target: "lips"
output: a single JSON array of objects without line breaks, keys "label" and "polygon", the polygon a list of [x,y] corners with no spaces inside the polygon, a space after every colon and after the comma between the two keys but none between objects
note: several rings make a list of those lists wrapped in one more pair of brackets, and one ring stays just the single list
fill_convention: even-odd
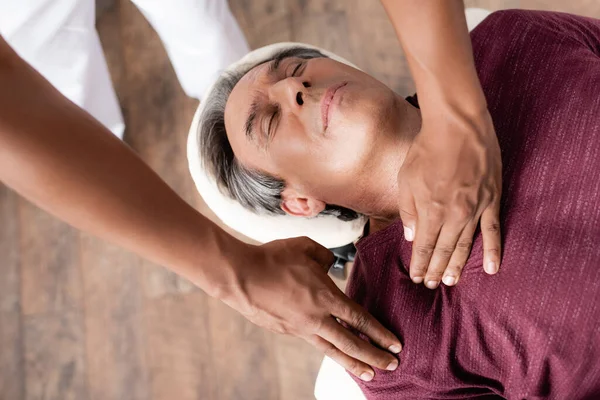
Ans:
[{"label": "lips", "polygon": [[324,130],[326,130],[329,124],[330,113],[331,105],[333,101],[336,91],[347,84],[347,81],[339,84],[334,85],[327,89],[321,101],[321,112]]}]

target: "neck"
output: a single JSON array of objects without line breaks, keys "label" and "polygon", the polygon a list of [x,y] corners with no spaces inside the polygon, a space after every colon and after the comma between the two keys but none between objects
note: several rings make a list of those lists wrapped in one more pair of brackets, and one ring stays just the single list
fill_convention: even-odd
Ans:
[{"label": "neck", "polygon": [[421,117],[420,110],[410,104],[402,98],[397,96],[395,110],[390,116],[382,130],[382,139],[380,144],[374,147],[374,151],[371,157],[371,164],[362,178],[362,199],[360,199],[360,210],[374,220],[384,223],[389,223],[399,218],[398,205],[398,173],[403,164],[411,144],[421,128]]}]

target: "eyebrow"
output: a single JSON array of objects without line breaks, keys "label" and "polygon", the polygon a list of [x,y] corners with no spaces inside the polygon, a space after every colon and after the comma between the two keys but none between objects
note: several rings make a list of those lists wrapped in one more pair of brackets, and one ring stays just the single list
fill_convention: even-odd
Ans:
[{"label": "eyebrow", "polygon": [[[253,130],[254,124],[258,115],[259,107],[259,96],[254,96],[251,104],[249,113],[244,126],[245,133],[248,138],[254,139],[254,134]],[[282,61],[291,57],[285,53],[281,53],[276,56],[273,60],[269,62],[267,71],[267,75],[271,76],[277,72]]]},{"label": "eyebrow", "polygon": [[257,117],[258,111],[258,99],[256,96],[253,100],[251,105],[249,114],[244,126],[246,136],[252,139],[254,138],[253,129],[254,123]]}]

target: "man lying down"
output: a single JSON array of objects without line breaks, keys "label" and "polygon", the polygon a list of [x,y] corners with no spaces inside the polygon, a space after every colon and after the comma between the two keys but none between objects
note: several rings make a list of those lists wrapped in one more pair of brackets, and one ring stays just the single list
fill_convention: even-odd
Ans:
[{"label": "man lying down", "polygon": [[346,292],[402,339],[404,346],[397,371],[378,371],[372,382],[357,381],[368,399],[451,399],[504,397],[511,399],[591,399],[600,397],[600,21],[566,14],[512,10],[494,13],[471,33],[475,61],[502,150],[504,186],[502,208],[504,254],[501,271],[493,277],[481,272],[482,238],[477,233],[470,257],[457,286],[442,285],[433,291],[411,282],[408,270],[412,245],[403,239],[395,201],[396,176],[411,142],[420,130],[421,119],[416,96],[404,99],[365,73],[306,48],[292,48],[240,74],[221,81],[212,102],[204,112],[199,149],[224,191],[247,207],[260,212],[310,216],[329,213],[348,220],[362,213],[370,217],[370,231],[357,243],[358,257]]}]

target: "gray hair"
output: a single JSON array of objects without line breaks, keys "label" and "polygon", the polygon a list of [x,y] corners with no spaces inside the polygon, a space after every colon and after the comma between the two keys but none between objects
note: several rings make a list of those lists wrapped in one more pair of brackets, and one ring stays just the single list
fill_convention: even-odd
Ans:
[{"label": "gray hair", "polygon": [[[203,167],[215,178],[221,192],[237,201],[246,208],[258,213],[277,215],[286,214],[281,208],[282,193],[285,188],[285,182],[277,177],[271,176],[259,171],[249,169],[242,166],[234,154],[226,133],[224,115],[226,103],[233,89],[239,80],[248,72],[257,66],[271,61],[294,57],[307,59],[327,57],[318,50],[302,47],[294,47],[279,52],[268,59],[256,64],[247,66],[238,71],[227,73],[220,77],[209,96],[205,99],[206,105],[200,117],[199,140],[201,158],[204,163]],[[325,210],[319,215],[334,215],[341,220],[348,221],[356,219],[360,216],[354,211],[343,207],[327,204]]]}]

